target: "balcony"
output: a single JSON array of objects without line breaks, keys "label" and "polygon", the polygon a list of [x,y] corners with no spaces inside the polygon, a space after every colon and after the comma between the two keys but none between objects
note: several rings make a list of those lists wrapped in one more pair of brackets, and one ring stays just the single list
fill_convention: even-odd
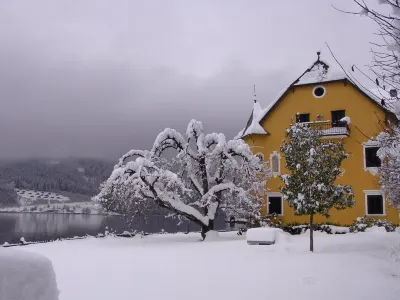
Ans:
[{"label": "balcony", "polygon": [[316,121],[314,122],[306,122],[306,124],[308,124],[311,129],[317,130],[321,133],[322,137],[323,138],[327,139],[328,138],[341,138],[348,137],[350,133],[349,127],[348,126],[346,122],[342,122],[338,121],[337,122],[327,121]]}]

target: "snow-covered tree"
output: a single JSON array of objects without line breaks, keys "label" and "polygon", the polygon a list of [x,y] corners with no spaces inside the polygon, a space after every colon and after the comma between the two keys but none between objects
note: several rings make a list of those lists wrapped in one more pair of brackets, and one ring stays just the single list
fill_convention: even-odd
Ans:
[{"label": "snow-covered tree", "polygon": [[[398,119],[400,116],[400,96],[399,92],[400,88],[400,78],[399,74],[400,68],[399,62],[400,52],[400,1],[396,0],[352,0],[355,5],[353,11],[345,11],[339,8],[337,10],[347,13],[367,17],[376,23],[378,32],[374,35],[382,39],[380,40],[371,42],[372,47],[371,52],[373,55],[373,60],[368,66],[369,72],[375,75],[376,91],[386,107],[392,110],[396,111],[396,106],[399,113]],[[369,77],[355,65],[352,65],[352,71],[357,73],[361,76],[365,76]]]},{"label": "snow-covered tree", "polygon": [[[232,140],[226,141],[225,135],[215,133],[205,134],[202,123],[192,119],[188,125],[185,138],[182,134],[173,129],[166,129],[157,136],[151,151],[132,150],[122,156],[108,180],[102,184],[100,193],[93,199],[107,209],[135,217],[139,215],[145,215],[160,207],[170,212],[172,217],[185,218],[201,226],[203,239],[208,231],[213,230],[215,218],[220,211],[224,211],[227,215],[244,218],[258,216],[263,198],[262,194],[269,174],[265,163],[252,153],[248,145],[242,140]],[[171,159],[166,159],[171,153],[171,148],[175,154]],[[167,150],[169,155],[164,155]]]},{"label": "snow-covered tree", "polygon": [[391,205],[396,208],[400,209],[400,128],[399,124],[394,126],[385,130],[385,131],[378,135],[377,139],[380,147],[378,154],[382,162],[380,169],[380,184],[382,189],[386,195]]},{"label": "snow-covered tree", "polygon": [[296,215],[310,215],[310,251],[313,251],[313,222],[314,215],[319,214],[329,217],[330,208],[343,209],[354,205],[352,186],[343,185],[335,185],[335,180],[344,172],[340,167],[343,160],[349,157],[345,150],[342,141],[334,142],[321,139],[321,135],[319,130],[310,128],[307,124],[301,123],[296,123],[286,130],[285,134],[286,138],[281,146],[280,150],[284,155],[286,162],[286,167],[290,172],[281,176],[284,185],[281,189],[283,196],[294,209]]}]

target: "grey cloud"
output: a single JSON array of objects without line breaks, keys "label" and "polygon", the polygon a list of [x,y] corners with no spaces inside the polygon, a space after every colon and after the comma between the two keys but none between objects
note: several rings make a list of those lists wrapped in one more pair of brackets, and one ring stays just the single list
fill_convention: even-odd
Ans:
[{"label": "grey cloud", "polygon": [[[360,65],[369,62],[368,44],[374,28],[367,20],[346,16],[333,10],[329,1],[172,1],[43,1],[4,1],[0,10],[0,19],[4,21],[0,30],[0,158],[77,156],[114,158],[131,148],[149,148],[156,135],[165,127],[183,129],[191,118],[202,120],[207,130],[224,132],[228,137],[233,137],[244,125],[250,113],[252,102],[252,85],[256,84],[259,101],[265,106],[285,84],[292,80],[316,58],[316,52],[327,40],[345,65],[356,63]],[[338,6],[348,7],[348,1],[330,1]]]}]

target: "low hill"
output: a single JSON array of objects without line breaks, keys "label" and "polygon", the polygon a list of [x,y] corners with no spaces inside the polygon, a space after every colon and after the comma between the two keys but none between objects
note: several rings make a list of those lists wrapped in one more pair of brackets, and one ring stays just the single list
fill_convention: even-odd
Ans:
[{"label": "low hill", "polygon": [[33,159],[3,163],[0,166],[0,188],[3,192],[0,195],[0,203],[10,203],[9,194],[5,191],[16,189],[59,193],[68,197],[72,194],[78,199],[90,199],[90,197],[98,192],[100,183],[107,179],[112,170],[113,163],[108,161],[92,159],[69,158],[60,160]]}]

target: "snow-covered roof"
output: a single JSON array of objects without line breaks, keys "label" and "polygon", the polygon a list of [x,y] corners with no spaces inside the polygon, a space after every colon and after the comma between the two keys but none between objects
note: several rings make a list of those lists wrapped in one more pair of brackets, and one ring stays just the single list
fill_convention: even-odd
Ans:
[{"label": "snow-covered roof", "polygon": [[[369,98],[377,103],[377,105],[385,110],[396,114],[397,118],[400,118],[400,99],[391,97],[389,92],[381,88],[377,89],[369,90],[364,87],[354,78],[352,76],[350,72],[346,72],[340,67],[338,63],[331,63],[325,60],[321,60],[318,52],[318,59],[298,78],[292,83],[283,88],[269,104],[266,108],[262,109],[258,102],[255,102],[252,113],[246,127],[241,131],[238,134],[235,138],[240,138],[250,134],[268,134],[262,127],[260,123],[269,112],[282,97],[291,87],[343,80],[347,80],[362,92]],[[382,105],[381,99],[385,99],[385,105]]]},{"label": "snow-covered roof", "polygon": [[382,105],[381,101],[382,101],[383,98],[385,102],[385,108],[390,111],[396,114],[397,118],[399,118],[400,120],[400,101],[397,97],[393,97],[390,93],[390,91],[380,88],[375,88],[370,90],[366,92],[369,94],[371,99],[375,100],[378,104]]},{"label": "snow-covered roof", "polygon": [[[269,104],[266,108],[263,109],[259,116],[260,122],[265,116],[275,105],[287,91],[291,86],[299,86],[338,80],[343,80],[347,78],[345,72],[339,67],[324,60],[320,60],[318,55],[317,61],[312,64],[303,74],[292,83],[284,87]],[[244,136],[243,131],[242,131],[237,135]]]},{"label": "snow-covered roof", "polygon": [[234,138],[239,138],[252,134],[268,134],[263,128],[260,124],[260,122],[263,116],[264,116],[262,107],[261,107],[260,103],[255,100],[254,99],[253,109],[249,119],[245,128],[239,132],[237,136]]},{"label": "snow-covered roof", "polygon": [[318,55],[318,60],[301,75],[293,84],[297,86],[302,85],[312,84],[326,82],[330,81],[341,80],[347,78],[345,72],[340,68],[335,65],[319,59]]}]

